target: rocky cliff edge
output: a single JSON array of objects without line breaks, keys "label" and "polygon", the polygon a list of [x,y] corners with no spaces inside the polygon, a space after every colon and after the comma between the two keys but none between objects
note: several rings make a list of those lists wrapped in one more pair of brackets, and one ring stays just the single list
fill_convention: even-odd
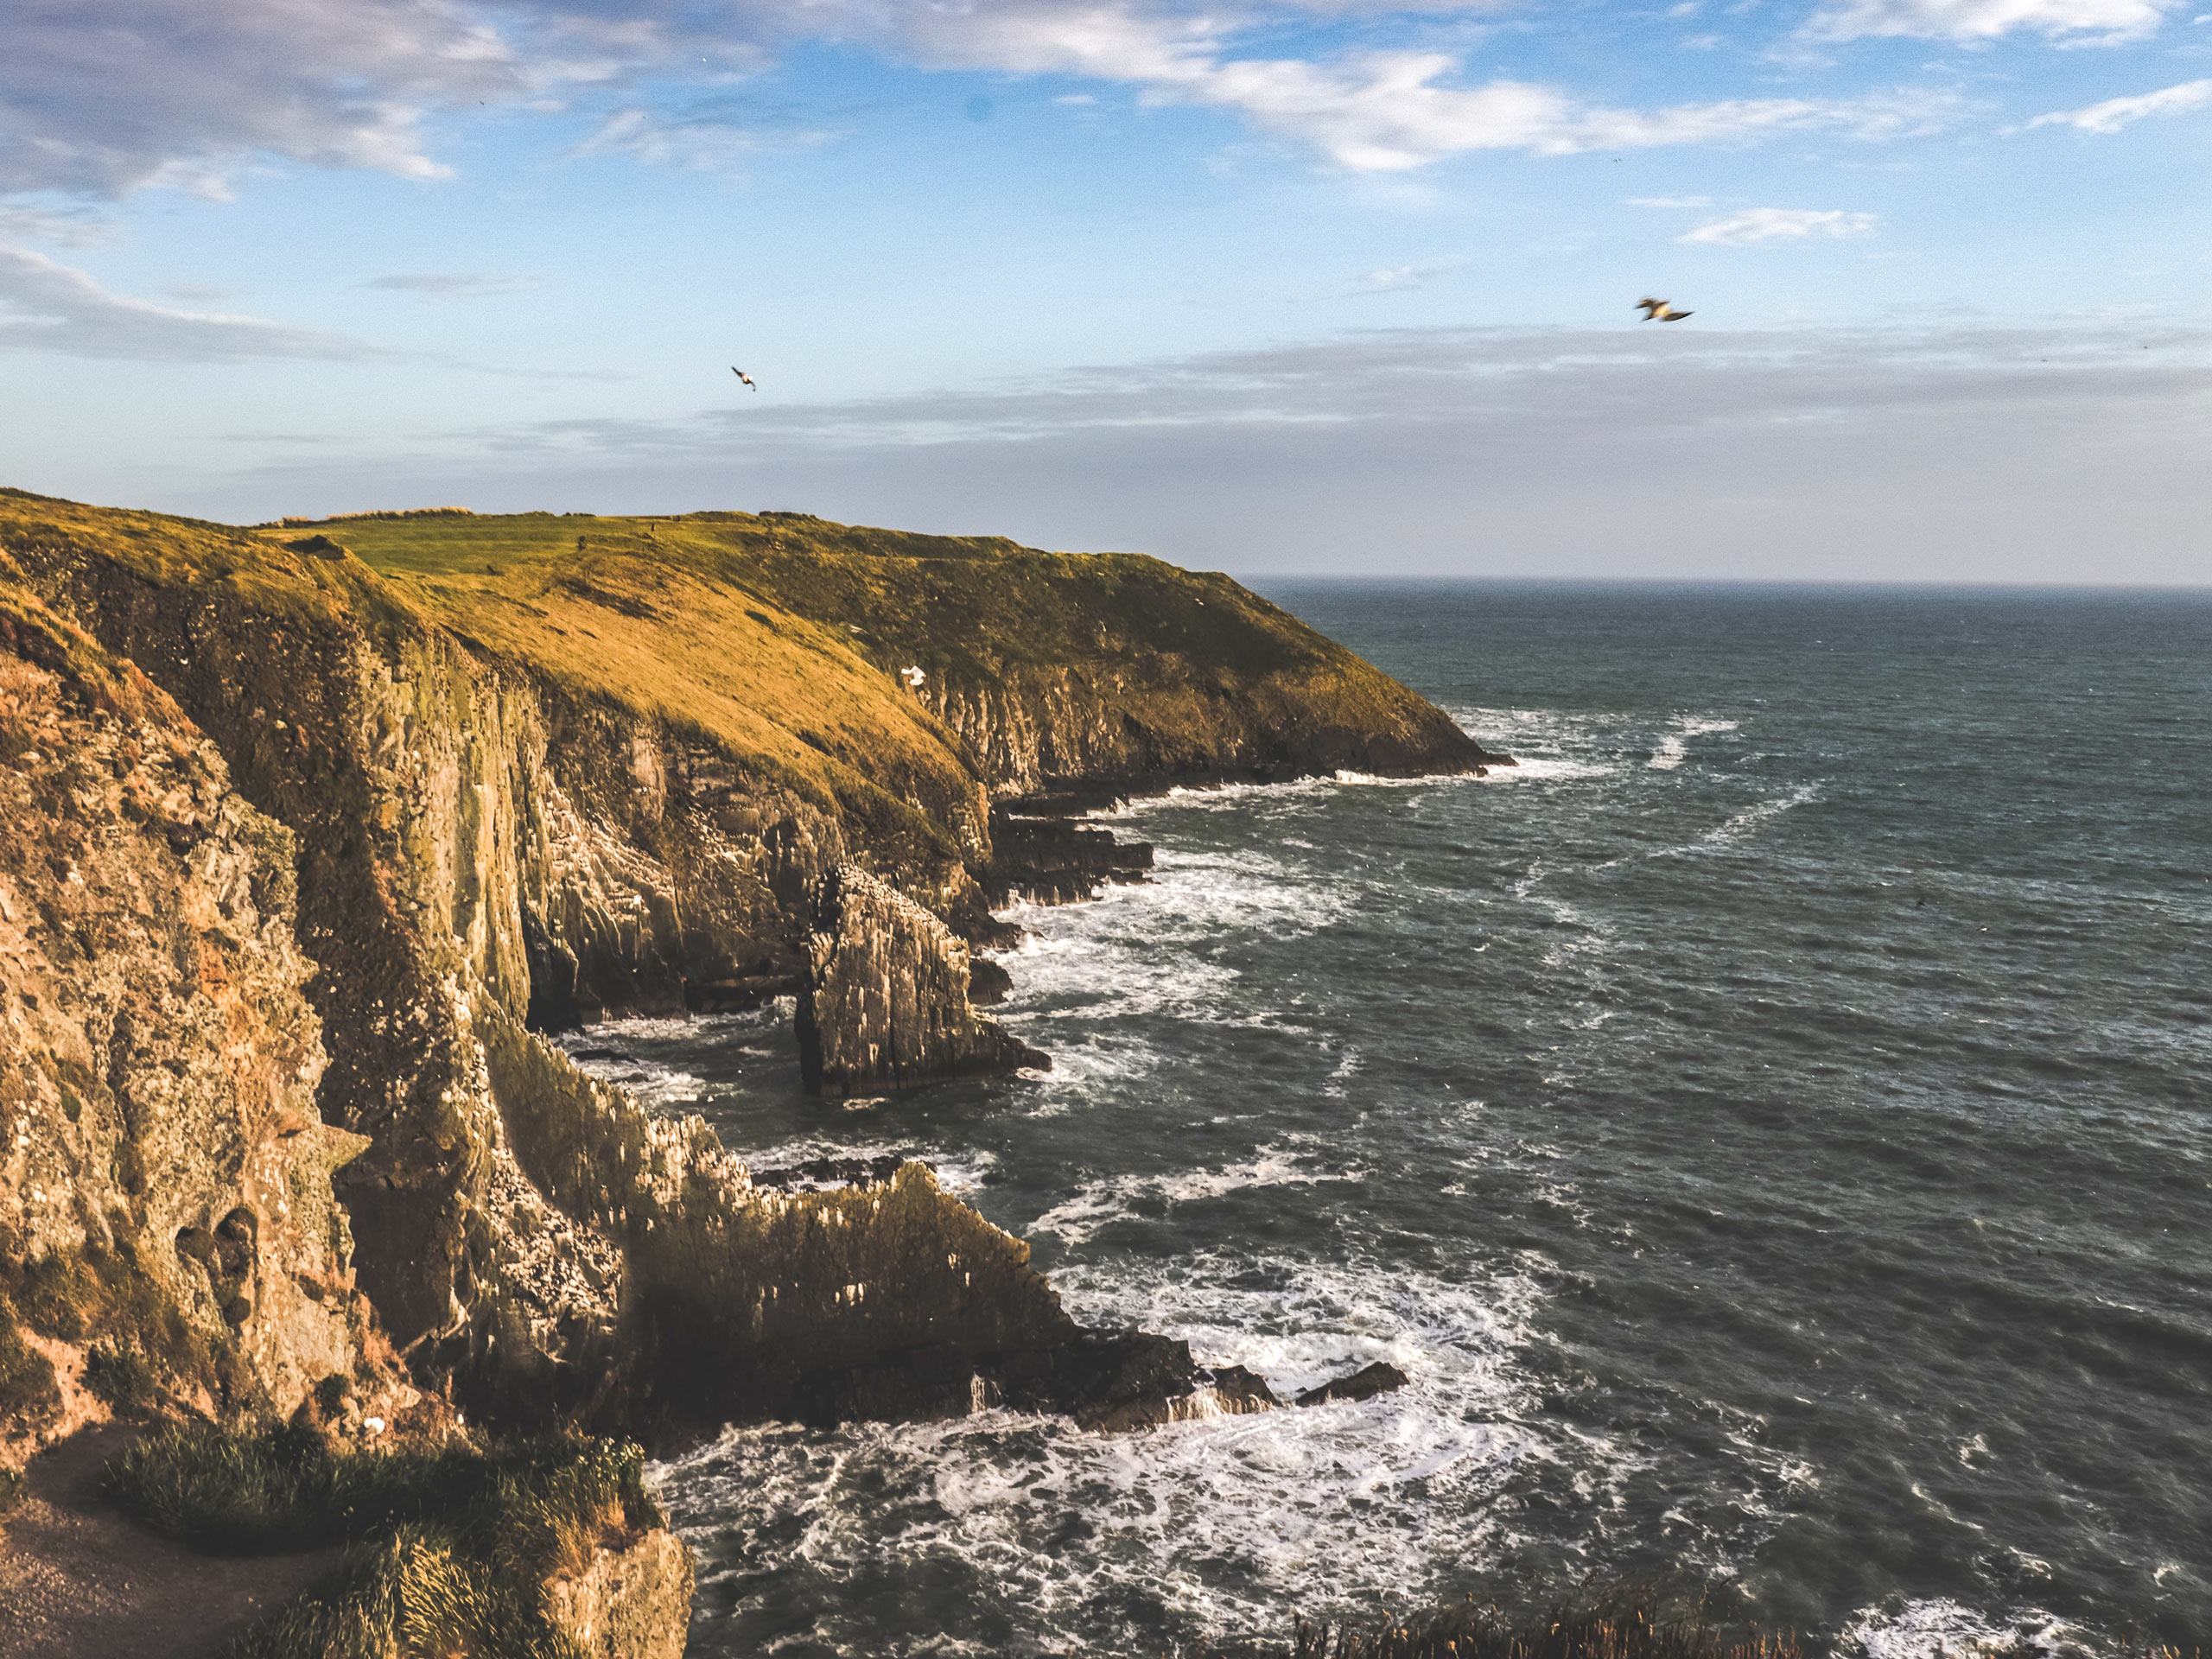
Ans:
[{"label": "rocky cliff edge", "polygon": [[[1135,1398],[1134,1376],[1191,1378],[1188,1355],[1081,1341],[1024,1249],[911,1168],[820,1193],[759,1185],[701,1122],[660,1121],[580,1073],[535,1033],[619,1012],[671,1013],[804,994],[822,1076],[850,1090],[1031,1058],[969,1006],[967,944],[1004,938],[987,905],[1010,884],[995,849],[995,810],[1035,793],[1326,770],[1465,771],[1489,758],[1435,709],[1235,584],[1147,561],[848,529],[791,515],[700,514],[680,519],[397,515],[251,531],[0,492],[0,574],[29,627],[9,648],[32,732],[91,784],[49,780],[27,741],[3,773],[34,830],[7,875],[46,906],[17,954],[81,950],[115,971],[8,1005],[8,1105],[40,1163],[10,1166],[9,1273],[89,1249],[140,1263],[194,1331],[257,1354],[251,1376],[281,1407],[366,1304],[426,1382],[447,1380],[490,1409],[603,1420],[956,1409],[1001,1384],[1028,1400]],[[1064,840],[1106,873],[1139,875],[1143,860],[1048,833],[1009,834],[1032,864]],[[148,1171],[207,1167],[168,1192],[132,1191],[131,1135]],[[76,904],[129,912],[128,938],[87,934]]]}]

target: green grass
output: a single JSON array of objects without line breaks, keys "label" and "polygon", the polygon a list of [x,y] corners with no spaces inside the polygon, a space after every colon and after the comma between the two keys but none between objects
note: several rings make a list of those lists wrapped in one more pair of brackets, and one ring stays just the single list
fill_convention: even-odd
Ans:
[{"label": "green grass", "polygon": [[484,1659],[565,1659],[570,1648],[542,1611],[541,1589],[550,1578],[582,1570],[599,1547],[626,1543],[662,1520],[643,1483],[643,1453],[632,1444],[553,1434],[481,1447],[462,1441],[366,1451],[342,1446],[308,1426],[237,1429],[186,1424],[138,1441],[108,1466],[105,1486],[118,1505],[149,1525],[204,1549],[238,1554],[292,1552],[340,1544],[353,1547],[339,1568],[232,1643],[231,1659],[384,1659],[407,1653]]}]

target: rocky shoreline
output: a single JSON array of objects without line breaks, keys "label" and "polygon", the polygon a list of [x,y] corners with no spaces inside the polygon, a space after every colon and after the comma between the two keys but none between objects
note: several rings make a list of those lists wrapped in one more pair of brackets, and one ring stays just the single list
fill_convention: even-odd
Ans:
[{"label": "rocky shoreline", "polygon": [[1050,1063],[976,1011],[1004,995],[1005,903],[1075,901],[1147,872],[1152,853],[1077,817],[1102,799],[1189,785],[1330,773],[1473,772],[1496,761],[1436,709],[1234,583],[1141,560],[860,531],[787,515],[702,514],[584,540],[549,514],[246,531],[0,492],[0,791],[16,835],[0,855],[0,1462],[9,1465],[116,1411],[280,1422],[343,1395],[353,1432],[435,1399],[485,1424],[677,1438],[738,1420],[948,1416],[996,1404],[1066,1414],[1103,1431],[1281,1405],[1256,1376],[1198,1367],[1179,1342],[1078,1327],[1015,1239],[944,1192],[923,1165],[754,1173],[696,1119],[662,1120],[583,1072],[542,1035],[617,1014],[679,1014],[795,995],[801,1077],[831,1097]]}]

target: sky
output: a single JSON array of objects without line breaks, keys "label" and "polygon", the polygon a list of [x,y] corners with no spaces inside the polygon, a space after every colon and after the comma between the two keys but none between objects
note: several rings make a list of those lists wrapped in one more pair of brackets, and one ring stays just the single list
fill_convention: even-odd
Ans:
[{"label": "sky", "polygon": [[[1138,550],[1242,575],[1634,577],[2212,584],[2212,0],[7,0],[0,27],[0,484],[238,522],[410,505],[640,513],[765,507],[1071,549]],[[1687,321],[1643,322],[1641,297],[1670,299]]]}]

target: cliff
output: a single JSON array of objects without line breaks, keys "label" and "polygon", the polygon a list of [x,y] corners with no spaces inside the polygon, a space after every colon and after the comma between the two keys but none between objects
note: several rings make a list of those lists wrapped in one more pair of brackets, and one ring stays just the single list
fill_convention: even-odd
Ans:
[{"label": "cliff", "polygon": [[235,791],[222,757],[168,696],[24,590],[16,567],[0,555],[0,1453],[20,1455],[118,1407],[149,1403],[160,1394],[208,1408],[293,1410],[325,1377],[351,1376],[366,1321],[353,1287],[346,1217],[333,1199],[330,1174],[369,1143],[324,1123],[315,1100],[327,1061],[318,1018],[301,988],[313,969],[296,943],[295,837]]},{"label": "cliff", "polygon": [[[213,1240],[207,1306],[310,1329],[268,1273],[241,1289],[225,1219],[244,1208],[285,1284],[343,1283],[347,1217],[359,1287],[420,1376],[518,1417],[556,1408],[604,1421],[960,1409],[994,1376],[1032,1402],[1131,1399],[1191,1370],[1084,1343],[1014,1240],[906,1168],[819,1193],[758,1184],[698,1121],[659,1121],[574,1068],[532,1029],[802,993],[810,1063],[824,1085],[852,1091],[1036,1059],[973,1010],[969,945],[1005,938],[986,905],[1014,886],[1071,895],[1090,879],[1140,876],[1141,853],[1000,810],[1039,792],[1325,770],[1468,770],[1486,757],[1435,709],[1233,583],[1143,560],[847,529],[790,515],[699,514],[679,519],[382,518],[251,531],[0,493],[0,543],[24,613],[117,683],[130,683],[194,754],[207,901],[243,918],[206,928],[188,880],[138,918],[146,972],[114,963],[141,995],[222,962],[238,995],[168,1025],[186,1052],[149,1054],[153,1069],[220,1070],[238,1093],[232,1155],[177,1213],[85,1173],[107,1148],[76,1141],[60,1083],[25,1086],[23,1113],[78,1161],[54,1177],[73,1212],[147,1211],[133,1236],[157,1255],[197,1228]],[[96,873],[101,902],[153,889],[174,817],[135,816],[92,712],[53,741],[118,778],[112,833],[144,867]],[[10,1071],[68,1079],[63,1032],[11,1026]],[[271,1217],[305,1217],[334,1168],[324,1255],[289,1257]],[[261,1385],[280,1406],[319,1363],[270,1358]],[[24,1273],[77,1236],[51,1230],[7,1247]],[[41,836],[67,838],[77,807],[35,803]],[[155,1138],[151,1159],[195,1155]]]}]

